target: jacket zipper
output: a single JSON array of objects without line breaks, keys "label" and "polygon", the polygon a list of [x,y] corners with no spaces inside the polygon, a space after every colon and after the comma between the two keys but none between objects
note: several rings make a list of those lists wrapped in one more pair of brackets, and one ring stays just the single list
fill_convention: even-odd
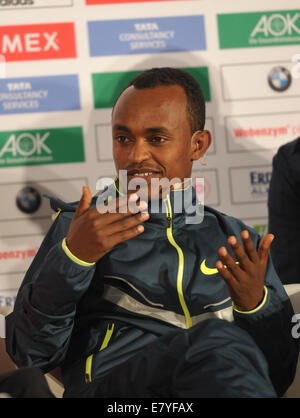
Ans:
[{"label": "jacket zipper", "polygon": [[185,317],[186,323],[186,328],[190,328],[192,326],[192,322],[191,317],[184,298],[182,285],[183,285],[184,260],[184,256],[182,250],[176,242],[173,236],[172,229],[172,209],[170,200],[169,195],[164,199],[164,203],[166,208],[167,226],[167,236],[170,243],[177,250],[179,261],[177,276],[177,291],[180,303]]},{"label": "jacket zipper", "polygon": [[[92,380],[92,365],[94,354],[92,354],[87,357],[86,361],[85,374],[85,379],[86,383],[90,383]],[[114,327],[114,323],[110,324],[108,324],[107,328],[106,333],[99,351],[101,351],[108,346],[110,340],[113,333]]]}]

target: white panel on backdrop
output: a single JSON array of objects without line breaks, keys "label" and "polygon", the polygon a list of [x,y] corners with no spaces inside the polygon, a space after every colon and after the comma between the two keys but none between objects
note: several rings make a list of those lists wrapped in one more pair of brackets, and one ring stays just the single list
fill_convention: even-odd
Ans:
[{"label": "white panel on backdrop", "polygon": [[[192,177],[195,185],[195,178],[204,178],[204,204],[210,206],[217,206],[220,204],[219,185],[218,177],[218,173],[216,169],[206,169],[204,170],[196,170],[192,172]],[[201,190],[198,192],[201,194]]]},{"label": "white panel on backdrop", "polygon": [[230,174],[231,186],[231,190],[232,204],[243,203],[249,203],[266,202],[268,195],[269,185],[272,171],[271,166],[253,166],[249,167],[233,167],[229,169]]},{"label": "white panel on backdrop", "polygon": [[30,236],[30,241],[28,238],[23,236],[19,237],[12,237],[2,238],[0,242],[0,275],[7,274],[16,273],[14,274],[25,272],[28,268],[34,257],[40,245],[44,235],[38,235],[36,236]]},{"label": "white panel on backdrop", "polygon": [[[43,198],[44,193],[69,201],[76,201],[80,199],[82,186],[87,184],[86,178],[68,179],[60,179],[36,182],[4,183],[0,183],[0,195],[6,198],[2,200],[1,209],[0,232],[0,238],[4,236],[20,235],[40,233],[45,233],[53,212],[50,207],[49,198]],[[19,209],[16,200],[19,193],[23,191],[25,187],[30,187],[40,195],[41,201],[40,205],[34,213],[27,213]]]},{"label": "white panel on backdrop", "polygon": [[229,116],[225,118],[226,135],[228,152],[241,152],[246,151],[250,152],[264,150],[276,150],[280,146],[287,142],[288,139],[300,135],[300,113],[296,112],[287,112],[278,114],[276,113],[253,115]]},{"label": "white panel on backdrop", "polygon": [[0,10],[19,9],[38,8],[51,7],[55,7],[72,6],[73,2],[73,0],[1,0],[0,3]]},{"label": "white panel on backdrop", "polygon": [[113,160],[112,151],[112,133],[111,124],[109,123],[103,123],[105,124],[100,124],[95,126],[96,134],[96,138],[97,156],[99,161],[111,161]]},{"label": "white panel on backdrop", "polygon": [[[24,235],[29,236],[39,234],[46,234],[50,226],[52,221],[51,216],[53,212],[49,206],[49,213],[47,216],[36,219],[37,218],[31,219],[32,218],[24,219],[20,219],[10,220],[0,219],[0,243],[2,238]],[[30,236],[28,239],[30,240]]]},{"label": "white panel on backdrop", "polygon": [[214,154],[216,153],[216,146],[215,142],[216,138],[215,135],[214,122],[212,117],[207,117],[205,123],[205,129],[210,131],[212,135],[212,142],[210,147],[207,153],[207,155]]},{"label": "white panel on backdrop", "polygon": [[[300,83],[292,79],[291,72],[294,65],[292,62],[255,62],[230,65],[225,65],[221,66],[223,97],[225,101],[240,100],[254,100],[270,98],[300,97]],[[280,86],[283,86],[280,92]]]}]

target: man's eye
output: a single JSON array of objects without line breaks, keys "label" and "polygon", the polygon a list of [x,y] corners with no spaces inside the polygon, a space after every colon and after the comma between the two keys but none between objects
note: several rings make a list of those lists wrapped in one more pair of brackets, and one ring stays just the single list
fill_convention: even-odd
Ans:
[{"label": "man's eye", "polygon": [[126,136],[120,135],[119,136],[115,136],[117,137],[115,138],[118,143],[125,143],[129,141],[129,140]]},{"label": "man's eye", "polygon": [[151,137],[150,140],[150,142],[158,143],[162,143],[166,140],[164,138],[157,136],[153,137]]}]

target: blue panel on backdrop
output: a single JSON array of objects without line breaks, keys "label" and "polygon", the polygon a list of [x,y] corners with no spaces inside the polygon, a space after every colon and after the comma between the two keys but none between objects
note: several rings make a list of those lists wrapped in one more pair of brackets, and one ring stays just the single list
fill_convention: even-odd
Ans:
[{"label": "blue panel on backdrop", "polygon": [[0,114],[30,113],[37,112],[63,111],[68,110],[76,110],[80,109],[79,85],[77,75],[59,75],[55,76],[26,77],[18,78],[8,78],[0,79]]},{"label": "blue panel on backdrop", "polygon": [[174,52],[185,51],[206,50],[206,43],[204,23],[204,16],[200,15],[191,16],[138,19],[98,21],[92,21],[88,22],[88,27],[91,56],[102,56],[136,54]]}]

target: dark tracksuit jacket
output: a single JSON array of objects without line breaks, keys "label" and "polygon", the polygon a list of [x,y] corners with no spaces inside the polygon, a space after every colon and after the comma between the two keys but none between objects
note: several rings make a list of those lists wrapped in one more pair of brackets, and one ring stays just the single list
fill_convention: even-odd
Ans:
[{"label": "dark tracksuit jacket", "polygon": [[273,159],[273,168],[268,197],[269,223],[269,231],[274,234],[276,238],[271,248],[271,253],[275,268],[283,284],[287,284],[300,283],[300,259],[299,255],[300,249],[300,223],[299,219],[300,207],[300,136],[298,138],[288,143],[281,146]]},{"label": "dark tracksuit jacket", "polygon": [[[260,239],[256,231],[245,226],[241,221],[204,206],[204,220],[200,223],[186,223],[187,217],[193,215],[190,207],[185,207],[182,213],[174,213],[175,195],[184,191],[173,191],[163,200],[161,213],[151,213],[150,219],[144,223],[145,230],[141,235],[118,245],[93,265],[80,265],[69,257],[61,246],[77,206],[52,199],[51,208],[60,211],[48,232],[20,287],[13,312],[6,317],[7,335],[7,349],[10,355],[19,366],[37,366],[45,372],[62,365],[64,387],[75,385],[77,380],[92,381],[115,366],[125,361],[148,344],[172,330],[190,328],[209,318],[219,318],[230,321],[250,334],[268,361],[270,378],[280,397],[293,381],[299,350],[299,342],[291,336],[293,310],[289,299],[270,261],[265,275],[265,297],[260,306],[251,312],[243,313],[234,309],[225,283],[215,268],[219,248],[226,244],[229,235],[235,235],[239,240],[241,231],[247,227],[256,248]],[[195,205],[196,199],[194,187],[189,187],[190,205]],[[100,200],[115,192],[115,187],[110,187]],[[92,205],[97,204],[94,197]]]}]

